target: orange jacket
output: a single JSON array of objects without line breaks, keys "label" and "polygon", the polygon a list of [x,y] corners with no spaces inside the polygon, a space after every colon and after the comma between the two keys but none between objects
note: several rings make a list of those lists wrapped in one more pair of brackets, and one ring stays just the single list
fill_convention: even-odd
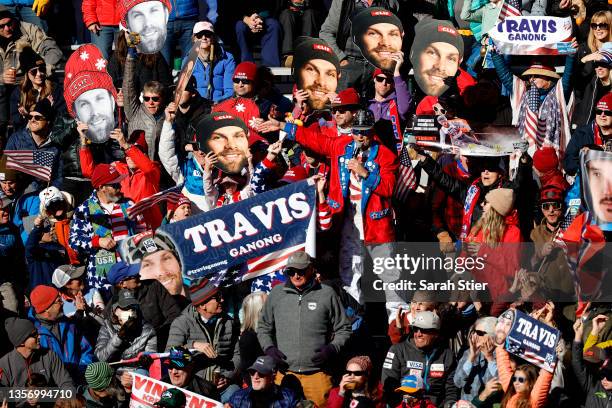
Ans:
[{"label": "orange jacket", "polygon": [[70,233],[70,219],[66,219],[54,222],[54,227],[58,243],[66,249],[69,259],[71,265],[76,265],[80,264],[77,253],[70,246],[68,242]]},{"label": "orange jacket", "polygon": [[[544,370],[540,370],[540,373],[532,389],[530,396],[530,408],[540,408],[546,405],[547,399],[553,376],[553,373]],[[499,380],[502,385],[504,392],[508,391],[514,373],[511,366],[509,353],[501,346],[497,346],[495,353]],[[509,401],[505,408],[516,408],[516,405],[519,398],[519,394],[515,394]]]},{"label": "orange jacket", "polygon": [[[159,192],[160,170],[159,164],[154,162],[144,153],[138,147],[132,146],[125,151],[126,155],[131,158],[137,167],[136,171],[131,171],[125,162],[118,161],[112,162],[119,173],[129,175],[121,181],[121,190],[125,197],[129,198],[136,203],[147,197]],[[79,152],[80,156],[81,168],[83,176],[91,178],[95,164],[93,161],[93,156],[91,152],[88,148],[81,148]],[[160,226],[163,218],[161,213],[158,207],[153,207],[143,213],[144,218],[149,227],[155,229]]]}]

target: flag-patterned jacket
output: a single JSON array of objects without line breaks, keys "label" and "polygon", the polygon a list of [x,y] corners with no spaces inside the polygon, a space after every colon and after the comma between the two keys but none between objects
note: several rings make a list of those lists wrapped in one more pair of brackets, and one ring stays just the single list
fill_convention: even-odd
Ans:
[{"label": "flag-patterned jacket", "polygon": [[[378,142],[374,136],[364,166],[369,173],[368,177],[361,181],[361,212],[363,217],[364,239],[366,245],[393,242],[395,238],[393,226],[392,207],[391,201],[394,190],[398,165],[397,158],[390,150]],[[296,141],[303,146],[320,155],[330,158],[331,164],[329,193],[327,200],[333,215],[343,214],[345,207],[345,201],[349,201],[350,172],[347,166],[348,161],[352,158],[355,146],[351,136],[328,137],[315,130],[288,124],[285,129],[288,139]]]},{"label": "flag-patterned jacket", "polygon": [[[70,229],[69,245],[79,253],[80,257],[87,259],[87,281],[89,286],[101,290],[106,290],[111,287],[106,278],[106,274],[101,275],[96,273],[96,256],[101,249],[99,246],[99,238],[112,236],[111,217],[103,210],[101,206],[95,190],[91,196],[75,210],[73,219]],[[127,215],[127,210],[134,202],[123,198],[119,203],[127,222],[128,236],[134,235],[145,231],[146,227],[142,216],[138,216],[135,221],[129,219]]]}]

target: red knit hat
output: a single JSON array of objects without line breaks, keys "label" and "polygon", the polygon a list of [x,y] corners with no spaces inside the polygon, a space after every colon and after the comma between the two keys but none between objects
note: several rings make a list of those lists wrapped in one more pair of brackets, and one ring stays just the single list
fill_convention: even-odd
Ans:
[{"label": "red knit hat", "polygon": [[177,201],[168,201],[167,204],[167,209],[170,211],[174,211],[179,207],[185,204],[189,204],[191,207],[191,202],[188,198],[181,194]]},{"label": "red knit hat", "polygon": [[212,112],[226,112],[239,118],[246,124],[249,131],[249,145],[258,140],[265,140],[259,135],[254,127],[254,120],[260,117],[259,108],[253,99],[240,97],[233,98],[230,98],[213,106]]},{"label": "red knit hat", "polygon": [[256,77],[257,67],[255,63],[248,61],[244,61],[246,62],[242,62],[236,66],[233,77],[234,78],[244,79],[254,81]]},{"label": "red knit hat", "polygon": [[601,98],[598,102],[596,106],[596,110],[597,109],[612,111],[612,92],[609,92]]},{"label": "red knit hat", "polygon": [[536,150],[533,156],[533,166],[541,173],[546,173],[550,171],[558,169],[559,165],[559,162],[557,154],[554,148],[550,147],[543,147],[537,150]]},{"label": "red knit hat", "polygon": [[348,88],[336,94],[337,95],[331,103],[332,107],[347,106],[359,106],[359,96],[357,92],[354,88]]},{"label": "red knit hat", "polygon": [[56,288],[50,286],[44,285],[37,285],[32,291],[30,295],[30,302],[36,313],[41,313],[48,309],[56,300],[60,294]]},{"label": "red knit hat", "polygon": [[[120,24],[127,28],[128,26],[126,19],[128,11],[133,7],[138,4],[148,1],[154,1],[152,0],[119,0],[117,3],[117,12],[120,17]],[[171,13],[172,7],[169,0],[158,0],[168,9],[168,13]]]},{"label": "red knit hat", "polygon": [[117,94],[111,77],[106,70],[107,62],[103,57],[99,49],[94,44],[87,44],[80,47],[71,54],[65,66],[64,96],[69,114],[73,117],[76,117],[73,107],[74,102],[79,96],[87,91],[95,89],[105,89],[112,93],[115,100],[117,99]]},{"label": "red knit hat", "polygon": [[124,174],[120,174],[115,167],[109,164],[102,163],[97,165],[94,169],[91,179],[92,186],[97,189],[105,185],[118,183],[122,180],[128,175]]}]

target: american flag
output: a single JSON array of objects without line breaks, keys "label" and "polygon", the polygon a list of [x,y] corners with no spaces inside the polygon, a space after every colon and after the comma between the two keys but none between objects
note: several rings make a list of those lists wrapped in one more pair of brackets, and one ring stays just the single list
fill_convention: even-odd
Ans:
[{"label": "american flag", "polygon": [[7,157],[6,166],[9,169],[13,169],[36,177],[48,182],[50,181],[55,153],[46,151],[20,150],[5,150],[4,153]]},{"label": "american flag", "polygon": [[139,201],[132,206],[128,208],[128,218],[133,219],[144,212],[148,209],[154,206],[163,201],[177,201],[181,198],[181,194],[182,184],[177,186],[173,187],[154,194]]},{"label": "american flag", "polygon": [[500,11],[499,17],[497,22],[499,23],[503,21],[508,17],[521,16],[520,4],[520,0],[505,0]]},{"label": "american flag", "polygon": [[242,277],[243,281],[284,269],[287,263],[287,261],[290,255],[296,252],[305,250],[306,244],[302,243],[258,257],[251,259],[247,261],[247,271]]},{"label": "american flag", "polygon": [[417,186],[416,175],[411,163],[406,146],[403,146],[399,158],[399,162],[398,177],[396,182],[395,197],[401,202],[405,201],[410,191],[415,190]]},{"label": "american flag", "polygon": [[525,131],[525,136],[529,139],[533,140],[539,149],[544,142],[546,130],[546,121],[539,119],[540,98],[538,90],[535,86],[531,86],[527,93],[527,106],[525,118],[525,123],[524,127]]}]

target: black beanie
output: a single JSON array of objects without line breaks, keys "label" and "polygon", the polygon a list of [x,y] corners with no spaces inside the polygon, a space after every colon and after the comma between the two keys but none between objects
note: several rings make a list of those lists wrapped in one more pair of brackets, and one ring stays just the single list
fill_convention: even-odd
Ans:
[{"label": "black beanie", "polygon": [[199,143],[199,147],[202,151],[206,142],[214,131],[221,128],[229,126],[236,126],[241,128],[248,133],[248,129],[245,123],[239,118],[231,114],[224,112],[215,112],[205,116],[199,121],[195,127],[195,141]]},{"label": "black beanie", "polygon": [[31,108],[30,112],[37,112],[45,117],[49,122],[53,122],[55,117],[55,112],[53,108],[49,99],[45,98],[38,102]]},{"label": "black beanie", "polygon": [[46,70],[46,65],[44,59],[40,55],[33,51],[33,50],[30,46],[26,46],[19,54],[19,63],[21,70],[25,73],[34,68],[39,66]]},{"label": "black beanie", "polygon": [[299,70],[307,62],[314,59],[322,59],[328,61],[333,64],[338,72],[340,71],[340,64],[338,58],[331,47],[322,39],[301,36],[296,39],[296,45],[294,51],[293,67],[294,69],[294,78],[297,83]]},{"label": "black beanie", "polygon": [[359,45],[360,36],[367,31],[367,28],[375,24],[386,23],[392,24],[396,26],[403,32],[403,26],[401,20],[392,12],[382,7],[369,7],[371,8],[366,8],[356,14],[352,20],[352,34],[354,43]]},{"label": "black beanie", "polygon": [[34,325],[30,320],[13,317],[5,319],[5,329],[10,340],[14,347],[17,347],[24,343],[27,339],[36,329]]},{"label": "black beanie", "polygon": [[438,20],[427,17],[419,21],[415,26],[415,38],[411,52],[411,62],[413,57],[418,58],[420,52],[432,43],[438,42],[442,42],[450,44],[456,47],[459,53],[460,58],[463,58],[464,46],[462,36],[450,22],[446,20]]}]

